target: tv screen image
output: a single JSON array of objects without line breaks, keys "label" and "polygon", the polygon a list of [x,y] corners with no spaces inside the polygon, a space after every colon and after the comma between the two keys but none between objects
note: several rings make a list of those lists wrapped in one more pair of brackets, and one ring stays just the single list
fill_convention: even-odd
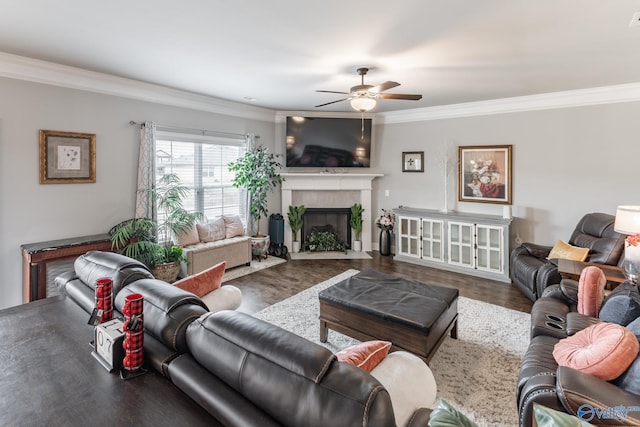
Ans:
[{"label": "tv screen image", "polygon": [[286,118],[286,167],[293,167],[334,168],[370,167],[370,160],[372,129],[372,119],[347,118],[309,117],[291,116]]}]

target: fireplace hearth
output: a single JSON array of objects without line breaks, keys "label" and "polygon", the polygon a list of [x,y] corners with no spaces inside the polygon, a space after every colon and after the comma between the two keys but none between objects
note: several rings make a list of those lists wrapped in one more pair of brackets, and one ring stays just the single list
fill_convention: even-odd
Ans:
[{"label": "fireplace hearth", "polygon": [[351,248],[351,237],[350,216],[351,212],[349,208],[307,208],[303,218],[303,225],[301,231],[301,245],[305,248],[305,242],[310,234],[315,231],[329,231],[335,234],[338,241],[342,242],[347,249]]}]

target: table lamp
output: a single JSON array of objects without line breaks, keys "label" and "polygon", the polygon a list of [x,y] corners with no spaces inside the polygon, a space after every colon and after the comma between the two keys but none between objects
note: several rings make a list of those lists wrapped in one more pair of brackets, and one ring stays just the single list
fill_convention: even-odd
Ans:
[{"label": "table lamp", "polygon": [[625,240],[625,257],[623,267],[628,280],[635,284],[640,276],[640,206],[618,206],[615,219],[614,230],[619,233],[628,235]]}]

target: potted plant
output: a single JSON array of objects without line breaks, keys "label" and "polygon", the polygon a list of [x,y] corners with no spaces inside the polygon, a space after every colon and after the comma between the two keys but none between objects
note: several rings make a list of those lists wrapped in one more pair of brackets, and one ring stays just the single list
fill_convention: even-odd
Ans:
[{"label": "potted plant", "polygon": [[364,211],[360,203],[356,203],[350,207],[350,211],[351,209],[350,225],[353,230],[355,235],[355,239],[353,243],[353,250],[359,252],[362,250],[362,243],[360,239],[362,231],[363,224],[362,223],[363,220],[362,215]]},{"label": "potted plant", "polygon": [[289,206],[288,217],[289,224],[293,233],[292,250],[295,254],[300,251],[300,242],[298,239],[298,234],[303,224],[303,218],[306,208],[302,205],[298,206]]},{"label": "potted plant", "polygon": [[252,239],[253,255],[262,258],[267,256],[269,245],[269,236],[260,235],[260,218],[268,216],[268,208],[267,197],[269,192],[273,192],[277,185],[284,180],[277,171],[282,166],[276,159],[281,156],[269,152],[265,146],[258,146],[249,150],[235,162],[229,163],[228,167],[230,172],[236,172],[232,185],[237,188],[245,188],[249,193],[250,204],[249,209],[250,217],[256,228],[256,232]]},{"label": "potted plant", "polygon": [[174,174],[167,174],[160,179],[155,187],[145,191],[150,193],[152,202],[157,207],[157,220],[149,218],[136,218],[127,220],[117,225],[110,230],[112,248],[125,255],[140,261],[149,267],[156,278],[169,282],[175,281],[180,270],[180,262],[186,261],[182,248],[174,243],[173,239],[176,235],[189,231],[202,214],[189,212],[183,208],[183,200],[189,194],[189,189],[181,183],[179,177]]}]

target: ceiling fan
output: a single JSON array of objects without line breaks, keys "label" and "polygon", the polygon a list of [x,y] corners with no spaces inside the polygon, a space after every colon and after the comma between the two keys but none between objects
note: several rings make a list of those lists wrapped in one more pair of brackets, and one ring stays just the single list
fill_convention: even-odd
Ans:
[{"label": "ceiling fan", "polygon": [[364,67],[356,69],[361,78],[361,84],[351,87],[350,92],[346,92],[322,90],[317,90],[316,92],[344,94],[349,96],[344,98],[314,106],[321,107],[343,101],[349,100],[352,107],[356,110],[361,112],[365,112],[369,111],[375,107],[377,99],[390,99],[413,100],[420,100],[423,95],[415,94],[386,94],[380,92],[399,86],[399,82],[387,81],[377,86],[367,85],[364,84],[364,77],[370,69]]}]

